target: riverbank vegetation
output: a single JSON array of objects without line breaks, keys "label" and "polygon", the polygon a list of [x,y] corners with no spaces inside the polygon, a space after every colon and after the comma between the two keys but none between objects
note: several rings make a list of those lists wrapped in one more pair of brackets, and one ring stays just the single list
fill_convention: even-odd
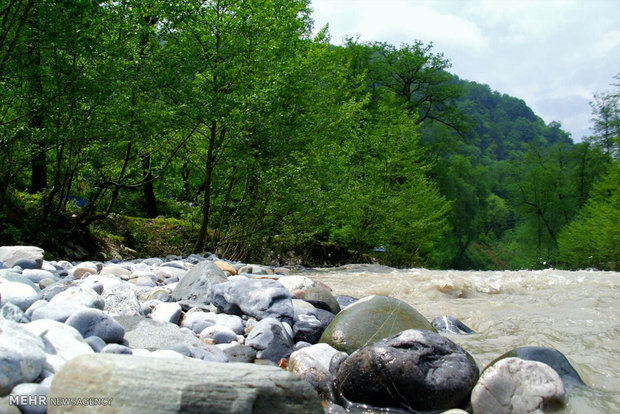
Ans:
[{"label": "riverbank vegetation", "polygon": [[172,2],[134,0],[115,2],[15,0],[0,9],[0,244],[33,243],[67,257],[66,248],[76,257],[115,243],[145,255],[210,250],[232,259],[326,264],[373,259],[390,265],[469,269],[577,267],[617,268],[620,256],[618,155],[619,135],[619,86],[593,97],[593,135],[576,144],[556,121],[546,125],[522,100],[492,91],[488,86],[466,81],[449,72],[451,62],[429,45],[418,42],[398,47],[383,43],[364,43],[352,38],[341,47],[331,45],[327,28],[314,36],[307,0]]}]

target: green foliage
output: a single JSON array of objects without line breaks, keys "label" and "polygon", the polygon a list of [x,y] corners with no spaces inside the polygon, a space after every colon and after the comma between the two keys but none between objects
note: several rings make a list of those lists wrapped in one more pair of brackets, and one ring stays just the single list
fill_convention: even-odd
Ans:
[{"label": "green foliage", "polygon": [[[232,259],[260,261],[268,256],[283,260],[295,255],[323,264],[318,255],[346,260],[378,260],[395,265],[470,268],[539,267],[557,262],[567,267],[582,266],[575,248],[586,244],[576,233],[590,234],[594,222],[600,227],[601,253],[613,243],[612,219],[613,191],[591,190],[618,153],[618,93],[596,94],[593,103],[593,138],[575,145],[556,121],[546,125],[522,100],[495,92],[485,85],[464,81],[449,73],[450,61],[421,41],[397,47],[386,43],[363,43],[350,39],[344,47],[331,47],[326,29],[313,38],[309,0],[175,2],[153,1],[89,1],[15,0],[0,8],[0,235],[3,243],[34,243],[53,247],[75,239],[81,242],[68,248],[72,252],[89,243],[88,228],[111,243],[131,244],[144,254],[210,249]],[[599,262],[614,260],[591,255]]]},{"label": "green foliage", "polygon": [[564,227],[559,235],[558,246],[560,263],[571,268],[584,268],[593,267],[608,270],[618,270],[620,265],[620,217],[620,164],[616,159],[609,167],[608,171],[600,182],[595,185],[592,196],[579,212],[575,220]]}]

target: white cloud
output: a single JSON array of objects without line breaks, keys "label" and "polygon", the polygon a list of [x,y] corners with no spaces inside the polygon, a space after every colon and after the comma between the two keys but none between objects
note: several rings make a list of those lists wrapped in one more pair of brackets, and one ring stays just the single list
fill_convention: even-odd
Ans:
[{"label": "white cloud", "polygon": [[325,22],[330,22],[330,31],[334,43],[340,43],[345,36],[352,36],[359,35],[361,41],[384,41],[399,45],[403,43],[412,43],[416,40],[468,48],[475,51],[487,50],[488,43],[476,25],[470,21],[449,13],[442,13],[420,2],[401,0],[368,0],[346,1],[315,0],[312,4],[315,10],[314,18],[317,24],[317,29],[321,28]]},{"label": "white cloud", "polygon": [[434,52],[442,52],[453,63],[452,72],[462,78],[488,84],[494,89],[523,99],[547,122],[558,120],[577,140],[589,129],[590,109],[588,103],[594,92],[608,91],[613,76],[620,71],[620,1],[616,0],[398,0],[313,0],[314,18],[319,27],[329,22],[333,43],[340,43],[344,37],[359,34],[362,41],[383,41],[397,45],[418,40],[435,43]]}]

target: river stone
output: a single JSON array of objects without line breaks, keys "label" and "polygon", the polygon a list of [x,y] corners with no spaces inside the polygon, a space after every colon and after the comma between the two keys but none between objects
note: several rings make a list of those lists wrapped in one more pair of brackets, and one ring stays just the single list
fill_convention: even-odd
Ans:
[{"label": "river stone", "polygon": [[319,340],[324,330],[324,328],[320,321],[314,315],[299,315],[298,319],[293,326],[293,337],[295,342],[304,341],[315,345]]},{"label": "river stone", "polygon": [[435,318],[432,322],[432,326],[440,333],[465,334],[474,334],[474,331],[459,320],[452,316],[442,316]]},{"label": "river stone", "polygon": [[341,310],[340,306],[338,302],[328,289],[318,286],[306,288],[301,298],[308,302],[312,304],[317,308],[323,309],[331,312],[334,314],[338,314]]},{"label": "river stone", "polygon": [[321,336],[320,342],[327,343],[336,349],[350,354],[358,349],[382,339],[408,329],[422,329],[435,331],[431,324],[416,310],[406,303],[395,298],[377,295],[365,297],[350,305],[339,313]]},{"label": "river stone", "polygon": [[256,350],[250,346],[243,344],[230,343],[232,344],[226,344],[226,347],[221,348],[224,353],[228,358],[230,362],[242,362],[249,363],[253,362],[256,358],[257,354]]},{"label": "river stone", "polygon": [[248,335],[246,339],[246,344],[257,350],[257,357],[260,359],[266,359],[276,363],[283,358],[288,358],[294,349],[294,344],[293,340],[281,322],[274,318],[269,317],[259,321]]},{"label": "river stone", "polygon": [[43,256],[44,250],[38,247],[34,246],[2,246],[0,249],[0,260],[8,267],[13,267],[18,261],[23,260],[33,260],[39,262],[43,262]]},{"label": "river stone", "polygon": [[5,281],[12,282],[16,282],[28,285],[37,291],[39,287],[29,279],[22,276],[22,274],[11,269],[9,270],[0,270],[0,283],[4,283]]},{"label": "river stone", "polygon": [[341,309],[341,310],[354,303],[359,299],[350,296],[344,295],[336,295],[335,298],[339,305]]},{"label": "river stone", "polygon": [[339,351],[326,344],[317,344],[305,347],[292,353],[289,360],[288,370],[298,375],[311,384],[319,393],[323,400],[336,400],[336,393],[334,387],[334,378],[341,363],[347,358],[347,354]]},{"label": "river stone", "polygon": [[[311,413],[322,414],[323,410],[319,398],[311,385],[295,375],[276,367],[234,363],[224,364],[187,359],[170,359],[108,354],[97,354],[77,358],[69,363],[55,376],[50,389],[50,398],[77,398],[85,396],[104,396],[111,399],[111,405],[83,406],[72,406],[72,412],[81,413],[153,412],[162,413],[202,412],[215,414],[222,413],[286,414]],[[49,406],[48,414],[64,413],[67,407]]]},{"label": "river stone", "polygon": [[168,322],[154,320],[134,315],[115,316],[115,320],[125,329],[125,344],[132,348],[145,348],[152,351],[159,349],[164,349],[180,345],[190,346],[202,346],[205,344],[193,334],[180,328],[176,325]]},{"label": "river stone", "polygon": [[44,341],[45,347],[45,357],[46,361],[45,368],[54,373],[58,371],[67,361],[72,359],[79,355],[93,353],[93,350],[78,331],[72,327],[56,321],[43,319],[34,321],[24,325],[28,331],[40,337]]},{"label": "river stone", "polygon": [[411,410],[439,410],[460,407],[468,401],[470,393],[478,378],[478,369],[472,357],[454,342],[432,331],[411,329],[381,340],[371,345],[360,349],[351,355],[339,368],[335,382],[336,387],[348,400],[360,403],[367,403],[375,406],[405,408]]},{"label": "river stone", "polygon": [[215,320],[210,317],[210,313],[206,312],[187,312],[181,321],[181,326],[189,329],[198,334],[207,327],[215,325]]},{"label": "river stone", "polygon": [[0,317],[4,318],[4,319],[13,321],[19,323],[25,323],[30,322],[30,319],[25,313],[22,309],[12,303],[5,303],[0,310]]},{"label": "river stone", "polygon": [[105,300],[105,305],[104,310],[117,315],[132,315],[143,316],[143,312],[139,301],[131,285],[126,282],[120,282],[110,286],[106,286],[102,295]]},{"label": "river stone", "polygon": [[532,346],[521,347],[516,348],[504,354],[489,364],[492,365],[496,362],[502,359],[512,357],[520,358],[524,360],[536,361],[544,363],[548,365],[554,369],[562,379],[565,386],[584,385],[585,384],[578,373],[563,354],[559,351],[552,348]]},{"label": "river stone", "polygon": [[294,319],[297,320],[300,315],[308,315],[317,316],[317,309],[310,303],[300,299],[292,299],[292,303],[294,311]]},{"label": "river stone", "polygon": [[181,307],[179,304],[172,302],[167,302],[165,303],[160,303],[154,307],[149,316],[153,319],[160,320],[171,323],[177,324],[181,315],[182,311]]},{"label": "river stone", "polygon": [[100,351],[107,346],[106,342],[102,339],[96,336],[90,336],[86,338],[85,337],[85,342],[87,342],[95,352],[102,352]]},{"label": "river stone", "polygon": [[105,303],[104,298],[91,289],[76,286],[72,286],[54,296],[49,302],[52,304],[60,302],[70,302],[78,305],[82,305],[87,307],[101,310],[104,309]]},{"label": "river stone", "polygon": [[256,275],[266,275],[274,273],[269,271],[271,270],[262,266],[249,264],[250,265],[245,265],[241,267],[238,271],[239,274],[244,273]]},{"label": "river stone", "polygon": [[218,260],[213,263],[217,266],[223,271],[227,272],[231,275],[235,275],[237,274],[237,270],[230,263],[220,260]]},{"label": "river stone", "polygon": [[32,313],[31,320],[49,319],[64,323],[72,314],[85,309],[90,309],[85,306],[77,303],[63,301],[57,301],[53,303],[49,303],[45,306],[37,308]]},{"label": "river stone", "polygon": [[219,314],[217,313],[209,312],[204,316],[208,320],[212,320],[216,325],[226,327],[230,329],[236,333],[234,334],[240,335],[244,334],[245,325],[242,318],[236,315]]},{"label": "river stone", "polygon": [[131,271],[124,267],[119,265],[115,265],[111,264],[104,267],[103,268],[99,273],[101,275],[107,275],[123,277],[124,276],[129,276],[131,273]]},{"label": "river stone", "polygon": [[126,346],[120,344],[114,343],[110,343],[103,347],[100,352],[102,353],[123,354],[132,355],[133,353],[132,349]]},{"label": "river stone", "polygon": [[543,408],[552,405],[562,405],[565,397],[565,392],[562,380],[556,371],[546,364],[536,361],[529,361],[518,358],[509,357],[500,360],[485,370],[471,393],[471,402],[474,414],[518,414],[541,413]]},{"label": "river stone", "polygon": [[44,270],[38,269],[24,269],[22,272],[22,276],[30,280],[36,284],[40,282],[45,279],[59,280],[52,272]]},{"label": "river stone", "polygon": [[227,278],[223,271],[217,266],[211,262],[206,261],[197,264],[187,273],[172,292],[172,300],[177,301],[183,300],[205,304],[210,304],[212,287],[227,282]]},{"label": "river stone", "polygon": [[211,339],[217,344],[230,343],[237,340],[237,334],[229,328],[227,327],[216,325],[208,327],[201,331],[200,336],[203,339]]},{"label": "river stone", "polygon": [[265,279],[252,279],[242,276],[231,276],[226,283],[217,284],[212,287],[212,304],[216,306],[219,311],[230,314],[254,316],[258,320],[270,317],[292,324],[294,313],[292,302],[293,295],[277,281]]},{"label": "river stone", "polygon": [[18,282],[4,282],[0,284],[0,307],[7,303],[11,303],[17,306],[24,311],[31,305],[40,298],[38,291],[26,284]]},{"label": "river stone", "polygon": [[95,309],[84,309],[73,314],[64,322],[69,326],[73,326],[85,338],[92,336],[98,336],[107,343],[119,343],[123,340],[124,334],[124,328],[106,312]]},{"label": "river stone", "polygon": [[311,279],[304,276],[295,275],[293,276],[285,276],[278,279],[281,284],[290,291],[292,292],[300,290],[302,291],[309,288],[314,286],[316,284]]},{"label": "river stone", "polygon": [[0,396],[4,396],[8,395],[12,388],[19,383],[30,382],[36,379],[42,371],[45,361],[45,344],[41,338],[25,329],[25,326],[12,321],[0,318]]}]

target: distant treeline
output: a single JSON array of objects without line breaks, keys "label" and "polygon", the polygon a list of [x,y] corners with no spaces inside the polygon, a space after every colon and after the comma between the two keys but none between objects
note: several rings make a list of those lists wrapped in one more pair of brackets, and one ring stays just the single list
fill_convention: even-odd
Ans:
[{"label": "distant treeline", "polygon": [[268,252],[284,258],[308,250],[348,252],[352,261],[373,258],[391,265],[467,268],[532,268],[549,266],[614,268],[620,258],[618,90],[593,96],[593,136],[576,145],[556,121],[546,125],[521,100],[491,91],[488,86],[460,80],[449,72],[450,62],[421,41],[398,47],[383,43],[362,43],[350,38],[343,47],[332,46],[326,29],[313,36],[309,0],[227,1],[85,1],[17,0],[3,3],[0,13],[0,243],[62,243],[64,235],[74,235],[114,214],[144,217],[176,217],[196,225],[195,251],[212,250],[232,259],[261,261]]}]

